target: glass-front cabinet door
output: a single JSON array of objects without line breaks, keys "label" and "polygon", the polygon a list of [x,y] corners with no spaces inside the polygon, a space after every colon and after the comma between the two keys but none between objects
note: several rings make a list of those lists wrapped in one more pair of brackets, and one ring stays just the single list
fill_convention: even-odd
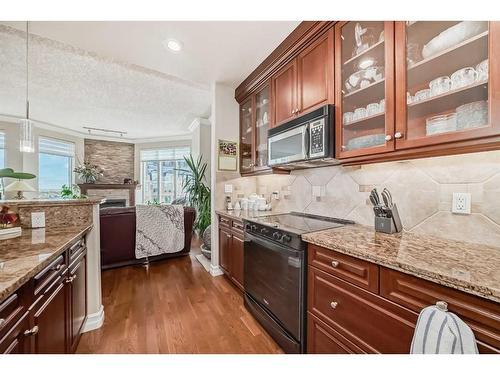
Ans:
[{"label": "glass-front cabinet door", "polygon": [[248,173],[253,171],[253,162],[254,130],[254,110],[253,95],[240,104],[240,173]]},{"label": "glass-front cabinet door", "polygon": [[497,55],[500,50],[499,27],[498,22],[476,21],[410,21],[396,23],[395,35],[396,39],[396,148],[400,149],[432,145],[483,137],[499,133],[500,124],[498,116],[500,67]]},{"label": "glass-front cabinet door", "polygon": [[268,151],[267,138],[270,121],[270,86],[266,85],[259,91],[255,95],[255,133],[256,137],[255,146],[255,168],[258,169],[267,168],[268,158]]},{"label": "glass-front cabinet door", "polygon": [[348,21],[335,24],[335,62],[336,144],[339,158],[345,158],[386,152],[394,149],[394,22],[384,21]]}]

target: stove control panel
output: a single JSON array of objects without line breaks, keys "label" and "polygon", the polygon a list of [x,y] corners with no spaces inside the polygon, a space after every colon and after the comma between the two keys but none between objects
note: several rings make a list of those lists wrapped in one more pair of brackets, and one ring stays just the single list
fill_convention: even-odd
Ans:
[{"label": "stove control panel", "polygon": [[269,225],[265,225],[253,222],[246,222],[244,228],[245,228],[245,232],[264,240],[276,243],[283,246],[298,250],[302,250],[306,248],[306,243],[301,239],[300,235],[292,233],[286,231]]}]

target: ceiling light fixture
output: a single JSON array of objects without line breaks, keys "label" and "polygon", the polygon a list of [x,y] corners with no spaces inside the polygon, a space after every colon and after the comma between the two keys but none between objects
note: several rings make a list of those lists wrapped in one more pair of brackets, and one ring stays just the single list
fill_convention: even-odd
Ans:
[{"label": "ceiling light fixture", "polygon": [[27,153],[33,153],[34,151],[33,124],[33,121],[30,120],[29,105],[29,61],[28,57],[29,47],[29,21],[26,21],[26,56],[25,54],[26,62],[26,118],[20,121],[20,151]]},{"label": "ceiling light fixture", "polygon": [[183,45],[180,41],[173,39],[169,39],[163,42],[163,43],[166,48],[173,52],[177,52],[176,53],[181,51],[183,47]]}]

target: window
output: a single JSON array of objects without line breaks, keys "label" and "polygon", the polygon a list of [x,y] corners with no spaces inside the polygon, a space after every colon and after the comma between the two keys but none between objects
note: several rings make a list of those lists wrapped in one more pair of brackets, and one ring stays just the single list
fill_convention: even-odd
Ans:
[{"label": "window", "polygon": [[184,146],[172,148],[145,150],[141,151],[141,170],[142,192],[143,203],[154,202],[171,204],[173,200],[184,196],[182,189],[183,173],[177,169],[186,169],[187,165],[183,156],[188,156],[190,152],[190,147]]},{"label": "window", "polygon": [[39,137],[39,173],[38,178],[39,192],[41,197],[49,198],[59,196],[62,185],[72,186],[73,182],[73,168],[75,153],[75,147],[74,143],[48,138]]}]

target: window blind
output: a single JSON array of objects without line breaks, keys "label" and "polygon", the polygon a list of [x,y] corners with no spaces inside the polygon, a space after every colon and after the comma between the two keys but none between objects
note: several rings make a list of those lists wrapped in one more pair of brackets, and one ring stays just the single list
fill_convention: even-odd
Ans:
[{"label": "window blind", "polygon": [[5,148],[5,133],[1,132],[0,133],[0,148]]},{"label": "window blind", "polygon": [[164,160],[177,160],[181,159],[182,160],[185,156],[189,156],[190,152],[190,146],[183,146],[181,147],[175,147],[162,149],[158,149],[142,150],[141,153],[141,161]]},{"label": "window blind", "polygon": [[75,153],[75,143],[60,140],[40,137],[39,140],[39,152],[42,153],[48,154],[65,156],[74,157]]}]

